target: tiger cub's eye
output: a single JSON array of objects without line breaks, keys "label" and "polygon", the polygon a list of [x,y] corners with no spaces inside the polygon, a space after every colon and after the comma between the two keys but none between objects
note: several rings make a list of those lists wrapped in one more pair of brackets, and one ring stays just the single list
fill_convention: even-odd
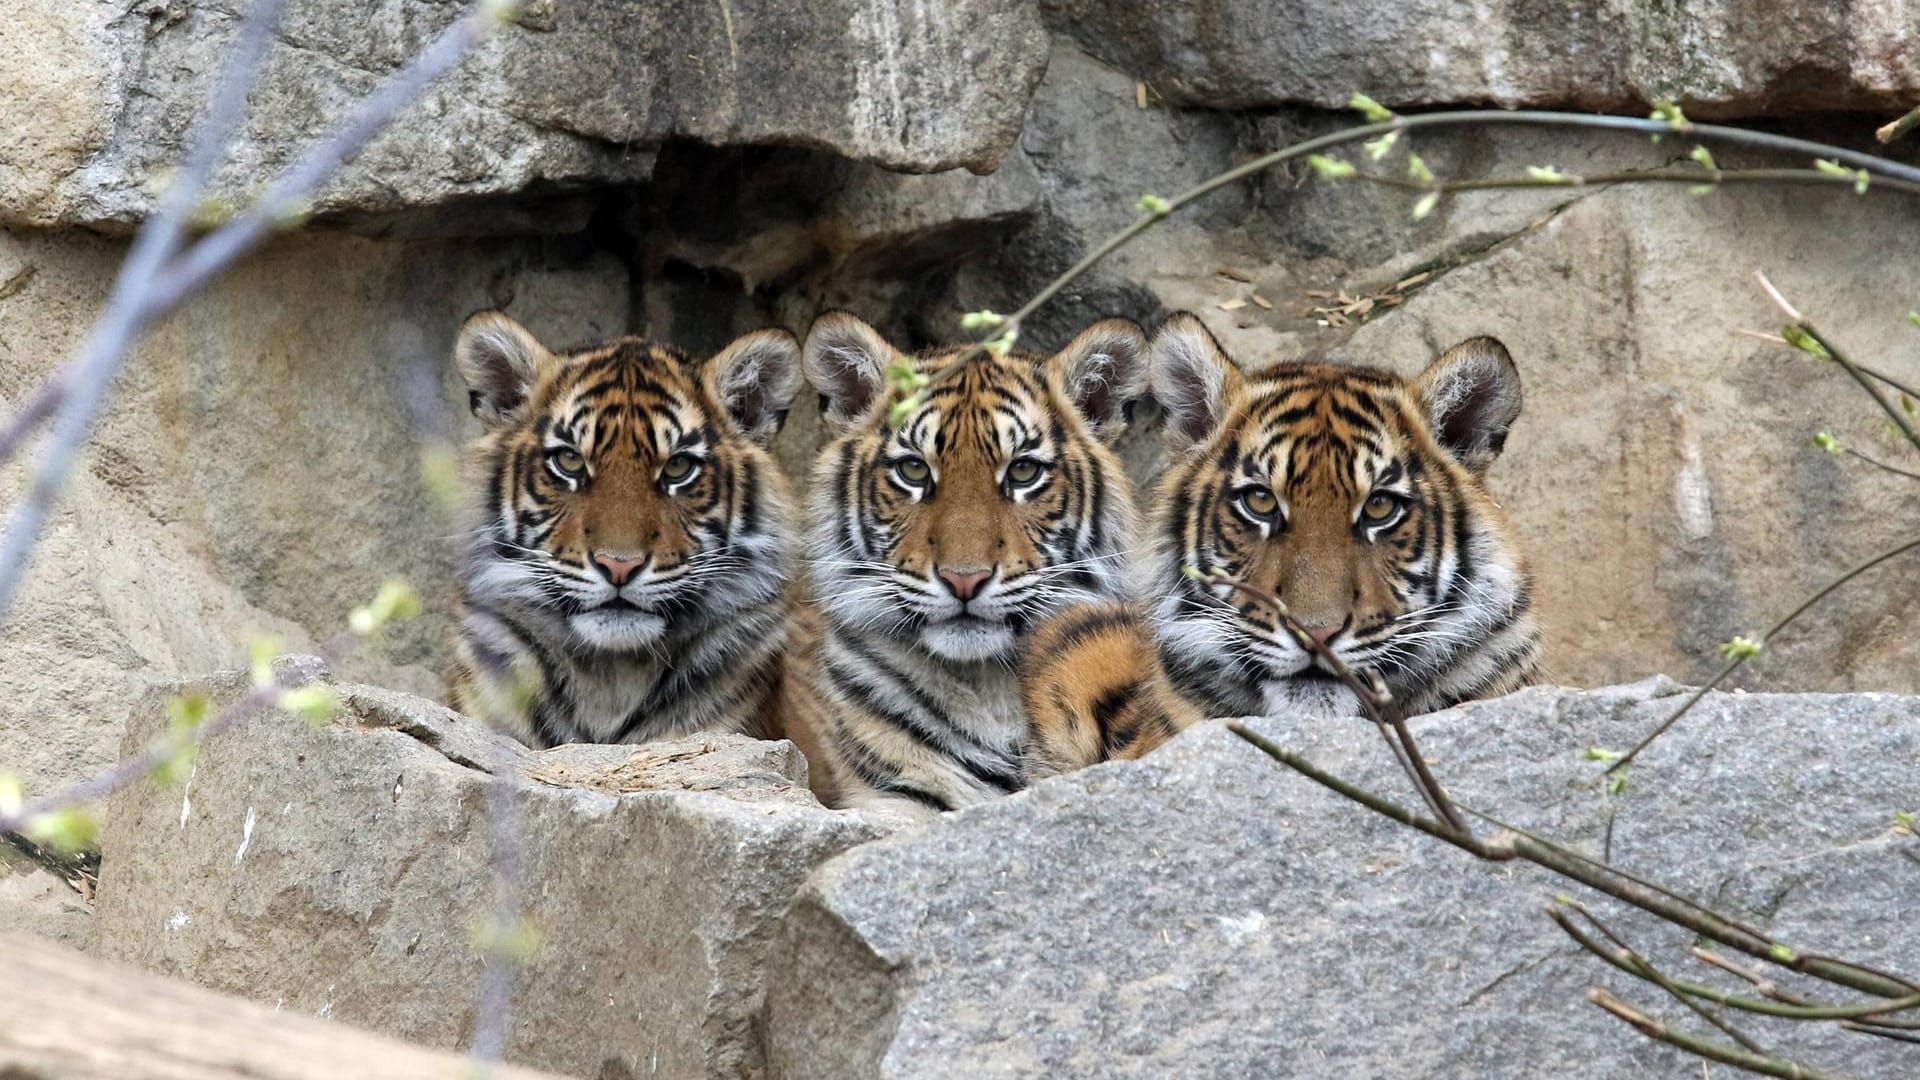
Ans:
[{"label": "tiger cub's eye", "polygon": [[690,477],[697,468],[698,462],[689,454],[679,453],[669,458],[662,468],[661,473],[662,478],[671,483],[681,482]]},{"label": "tiger cub's eye", "polygon": [[1037,481],[1045,467],[1037,460],[1030,458],[1020,458],[1011,463],[1008,469],[1007,476],[1012,483],[1019,486],[1025,486]]},{"label": "tiger cub's eye", "polygon": [[902,458],[896,463],[895,469],[900,478],[908,484],[917,486],[926,483],[931,475],[930,466],[922,459],[915,457]]},{"label": "tiger cub's eye", "polygon": [[1362,517],[1371,524],[1383,522],[1395,516],[1401,507],[1401,501],[1398,496],[1383,492],[1377,492],[1370,496],[1362,508]]},{"label": "tiger cub's eye", "polygon": [[574,449],[562,447],[549,451],[548,460],[562,473],[571,476],[577,476],[583,472],[586,464],[583,456]]},{"label": "tiger cub's eye", "polygon": [[1270,517],[1277,511],[1278,505],[1277,497],[1270,489],[1263,487],[1254,487],[1241,492],[1240,500],[1246,510],[1257,517],[1265,518]]}]

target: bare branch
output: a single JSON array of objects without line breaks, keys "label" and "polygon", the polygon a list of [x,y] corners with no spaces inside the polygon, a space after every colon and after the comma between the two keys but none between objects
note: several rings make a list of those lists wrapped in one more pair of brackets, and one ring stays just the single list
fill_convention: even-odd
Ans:
[{"label": "bare branch", "polygon": [[[1548,914],[1559,927],[1585,949],[1623,971],[1654,983],[1691,1011],[1752,1052],[1765,1053],[1763,1046],[1699,1003],[1686,987],[1664,975],[1581,904],[1572,903],[1548,908]],[[1615,946],[1614,950],[1607,950],[1573,924],[1563,907],[1575,911]]]},{"label": "bare branch", "polygon": [[1892,1000],[1920,992],[1920,983],[1831,957],[1800,953],[1773,939],[1659,887],[1650,886],[1619,869],[1597,861],[1543,837],[1507,826],[1497,837],[1484,841],[1408,811],[1325,771],[1240,724],[1231,722],[1226,728],[1278,762],[1356,802],[1489,861],[1523,859],[1750,956],[1845,987]]},{"label": "bare branch", "polygon": [[1636,1009],[1603,989],[1595,988],[1588,993],[1589,1000],[1604,1010],[1631,1025],[1648,1037],[1675,1047],[1695,1056],[1785,1080],[1845,1080],[1839,1075],[1796,1063],[1710,1042],[1670,1029],[1663,1022]]},{"label": "bare branch", "polygon": [[[1262,155],[1210,178],[1170,198],[1156,199],[1141,216],[1115,233],[1047,285],[979,340],[928,377],[931,384],[940,382],[987,352],[989,343],[1019,332],[1025,319],[1106,257],[1172,214],[1218,190],[1275,167],[1338,146],[1361,142],[1395,132],[1447,127],[1510,125],[1557,127],[1630,132],[1658,135],[1680,132],[1690,138],[1835,161],[1862,170],[1876,180],[1907,193],[1920,189],[1920,168],[1834,146],[1786,136],[1719,125],[1686,123],[1679,126],[1663,120],[1532,110],[1455,110],[1404,116],[1333,132]],[[1696,182],[1710,182],[1710,176],[1703,171]]]},{"label": "bare branch", "polygon": [[520,5],[483,2],[446,30],[404,68],[375,91],[345,125],[323,143],[309,151],[258,200],[237,217],[205,237],[173,265],[151,299],[156,314],[171,309],[291,221],[305,217],[309,200],[326,180],[355,157],[433,82],[460,61]]},{"label": "bare branch", "polygon": [[[1857,188],[1858,177],[1803,169],[1748,169],[1728,170],[1692,168],[1661,168],[1566,176],[1560,183],[1546,183],[1536,178],[1523,176],[1425,182],[1386,174],[1358,171],[1351,178],[1401,190],[1447,194],[1495,190],[1614,186],[1647,183],[1685,184],[1691,187],[1716,188],[1726,184],[1759,183]],[[1873,188],[1920,195],[1920,183],[1888,178],[1876,181]]]},{"label": "bare branch", "polygon": [[[1768,996],[1757,998],[1733,994],[1710,985],[1679,979],[1667,979],[1662,976],[1662,987],[1689,998],[1695,998],[1756,1014],[1808,1021],[1862,1019],[1920,1007],[1920,994],[1851,1005],[1816,1005],[1796,997],[1791,1002]],[[1573,939],[1595,955],[1629,974],[1647,978],[1640,968],[1651,965],[1622,941],[1581,905],[1570,904],[1616,945],[1614,950],[1605,949],[1579,931],[1558,907],[1549,909],[1549,915]],[[1782,994],[1773,983],[1748,970],[1736,972],[1773,991],[1775,995]],[[1733,972],[1741,966],[1718,957],[1716,965]],[[1894,1021],[1888,1026],[1904,1026],[1907,1021]],[[1706,952],[1696,947],[1693,951],[1696,956]]]},{"label": "bare branch", "polygon": [[1327,646],[1313,637],[1291,614],[1283,600],[1271,592],[1216,571],[1202,572],[1202,579],[1241,592],[1267,605],[1302,649],[1312,655],[1355,695],[1370,719],[1374,721],[1405,773],[1432,810],[1457,832],[1471,836],[1471,828],[1434,777],[1407,728],[1405,713],[1376,676],[1364,681]]},{"label": "bare branch", "polygon": [[1884,471],[1911,479],[1920,480],[1920,472],[1915,472],[1900,468],[1884,462],[1849,447],[1842,449],[1846,454]]},{"label": "bare branch", "polygon": [[[1877,555],[1854,567],[1822,587],[1777,622],[1763,634],[1757,643],[1763,648],[1807,611],[1838,589],[1863,573],[1890,559],[1920,547],[1920,536]],[[1737,653],[1708,683],[1694,691],[1678,708],[1627,752],[1608,766],[1603,774],[1612,774],[1624,768],[1648,746],[1660,737],[1710,692],[1757,654],[1757,651]]]},{"label": "bare branch", "polygon": [[447,30],[396,76],[378,89],[340,132],[306,155],[251,208],[174,259],[191,213],[240,116],[283,0],[259,0],[243,27],[231,66],[217,93],[182,176],[164,194],[158,211],[136,238],[104,311],[75,360],[56,378],[66,389],[51,436],[29,491],[12,513],[0,545],[0,620],[9,611],[28,557],[131,345],[144,327],[165,314],[291,219],[318,185],[361,150],[402,109],[518,5],[504,0],[488,0]]},{"label": "bare branch", "polygon": [[1756,271],[1754,275],[1770,298],[1791,320],[1790,329],[1797,329],[1809,338],[1846,371],[1890,418],[1916,449],[1920,449],[1920,435],[1906,415],[1892,404],[1867,376],[1866,372],[1855,364],[1784,298],[1763,273]]},{"label": "bare branch", "polygon": [[32,436],[34,430],[57,410],[64,398],[64,384],[56,374],[41,383],[0,434],[0,465],[10,460]]},{"label": "bare branch", "polygon": [[1889,144],[1903,137],[1920,126],[1920,108],[1915,108],[1896,120],[1876,130],[1875,137],[1882,144]]}]

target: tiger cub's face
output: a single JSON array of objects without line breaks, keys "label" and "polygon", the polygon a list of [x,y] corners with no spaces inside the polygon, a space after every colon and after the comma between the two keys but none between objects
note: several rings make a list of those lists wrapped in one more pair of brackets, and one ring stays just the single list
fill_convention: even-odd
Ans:
[{"label": "tiger cub's face", "polygon": [[650,647],[680,621],[773,598],[781,592],[790,543],[786,489],[763,445],[775,435],[799,381],[797,341],[783,330],[747,334],[704,363],[670,346],[629,338],[571,352],[551,352],[505,314],[484,311],[470,318],[461,331],[455,359],[469,386],[472,407],[487,429],[477,448],[487,471],[480,527],[470,553],[466,593],[470,607],[538,614],[566,629],[572,648],[627,654]]},{"label": "tiger cub's face", "polygon": [[904,357],[867,324],[842,312],[816,320],[804,347],[807,379],[821,392],[829,423],[841,432],[818,458],[813,491],[813,591],[824,612],[843,629],[903,637],[938,659],[953,661],[1014,661],[1018,639],[1037,619],[1074,600],[1123,595],[1126,585],[1125,556],[1133,542],[1134,514],[1128,481],[1106,443],[1124,427],[1126,405],[1144,391],[1147,340],[1137,324],[1115,318],[1091,326],[1056,356],[984,355],[930,389],[926,402],[895,422],[884,372],[899,361],[929,376],[962,350],[955,347]]},{"label": "tiger cub's face", "polygon": [[1509,523],[1482,483],[1522,405],[1518,372],[1503,345],[1490,338],[1474,338],[1444,353],[1412,382],[1379,370],[1291,362],[1243,375],[1197,318],[1184,313],[1169,320],[1153,341],[1151,382],[1182,450],[1162,483],[1150,596],[1159,598],[1155,619],[1169,671],[1189,688],[1205,687],[1216,710],[1354,715],[1359,705],[1285,629],[1269,606],[1243,593],[1187,578],[1184,566],[1218,571],[1279,596],[1297,620],[1350,668],[1373,670],[1406,705],[1420,712],[1518,686],[1537,664],[1537,635],[1529,610],[1529,576]]}]

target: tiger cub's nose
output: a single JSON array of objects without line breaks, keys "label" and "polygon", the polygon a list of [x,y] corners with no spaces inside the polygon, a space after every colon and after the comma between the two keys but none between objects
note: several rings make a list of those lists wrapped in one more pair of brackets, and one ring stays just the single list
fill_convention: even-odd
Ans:
[{"label": "tiger cub's nose", "polygon": [[623,586],[648,560],[648,556],[626,557],[604,552],[594,552],[591,559],[606,579],[617,588]]},{"label": "tiger cub's nose", "polygon": [[961,601],[967,601],[977,594],[980,588],[993,574],[993,569],[954,569],[942,567],[937,570],[938,576],[945,582],[950,592]]}]

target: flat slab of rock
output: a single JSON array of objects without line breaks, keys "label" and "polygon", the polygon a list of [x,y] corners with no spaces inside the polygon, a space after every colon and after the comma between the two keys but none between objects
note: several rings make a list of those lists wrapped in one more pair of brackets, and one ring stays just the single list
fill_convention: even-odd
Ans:
[{"label": "flat slab of rock", "polygon": [[[759,1074],[760,1048],[755,1029],[776,922],[804,877],[819,862],[880,833],[865,819],[822,809],[805,787],[804,761],[790,745],[719,735],[643,747],[581,746],[534,754],[433,703],[390,691],[342,685],[343,715],[319,729],[268,711],[210,741],[182,787],[135,785],[109,804],[95,953],[306,1015],[330,1017],[430,1046],[464,1047],[472,1038],[483,965],[470,935],[494,910],[488,801],[496,774],[511,777],[528,907],[543,943],[517,978],[506,1045],[508,1059],[580,1076],[726,1077]],[[135,708],[125,747],[131,753],[163,729],[165,692],[154,692]],[[223,701],[244,692],[239,675],[210,683]]]},{"label": "flat slab of rock", "polygon": [[[121,1080],[128,1077],[164,1077],[170,1080],[318,1080],[347,1076],[368,1080],[464,1080],[479,1074],[471,1057],[427,1050],[344,1026],[295,1015],[172,980],[102,962],[25,934],[0,934],[0,953],[7,957],[10,978],[0,981],[0,1072],[12,1080]],[[551,1074],[495,1064],[483,1074],[498,1080],[558,1080]]]},{"label": "flat slab of rock", "polygon": [[[1323,790],[1211,723],[1141,762],[1106,765],[955,816],[940,827],[864,845],[815,873],[788,919],[769,998],[769,1061],[776,1076],[862,1078],[1362,1076],[1387,1080],[1445,1077],[1693,1075],[1698,1065],[1635,1034],[1585,1002],[1585,988],[1603,984],[1653,1012],[1684,1020],[1660,993],[1579,952],[1541,912],[1552,895],[1581,890],[1529,865],[1483,863]],[[1920,971],[1920,939],[1908,931],[1920,880],[1919,841],[1894,829],[1894,812],[1920,802],[1920,699],[1882,695],[1714,695],[1640,760],[1622,796],[1578,784],[1598,772],[1585,747],[1629,745],[1678,702],[1670,682],[1588,692],[1541,689],[1420,719],[1415,728],[1437,774],[1463,803],[1599,853],[1610,841],[1614,861],[1770,929],[1793,947],[1830,952],[1911,975]],[[1414,800],[1371,727],[1359,721],[1310,728],[1266,721],[1255,726],[1334,772],[1412,805]],[[1856,1035],[1792,1030],[1741,1020],[1763,1043],[1858,1077],[1912,1076],[1911,1047]],[[1653,961],[1716,982],[1686,956],[1690,936],[1587,897]]]},{"label": "flat slab of rock", "polygon": [[[1047,38],[1037,9],[1026,0],[975,0],[905,6],[886,0],[685,0],[639,4],[613,0],[534,0],[524,14],[434,87],[326,189],[314,205],[319,212],[384,213],[522,192],[645,179],[657,147],[674,136],[721,144],[803,145],[904,171],[992,170],[1010,148],[1047,59]],[[181,161],[186,138],[231,47],[245,5],[145,4],[130,11],[122,0],[23,0],[0,27],[0,47],[23,60],[0,75],[0,224],[127,224],[151,210],[154,180]],[[374,4],[290,3],[241,139],[220,178],[222,191],[235,196],[259,190],[471,5],[422,0]]]},{"label": "flat slab of rock", "polygon": [[1588,0],[1544,6],[1522,0],[1370,0],[1333,4],[1296,0],[1236,0],[1198,5],[1175,0],[1110,3],[1105,0],[1042,0],[1051,20],[1093,53],[1148,83],[1166,101],[1229,109],[1304,103],[1341,109],[1356,90],[1392,106],[1486,103],[1507,107],[1640,108],[1660,99],[1676,100],[1699,117],[1727,117],[1810,110],[1911,108],[1920,85],[1920,67],[1911,59],[1920,13],[1900,0],[1829,0],[1811,5],[1748,0],[1672,3],[1661,0]]}]

